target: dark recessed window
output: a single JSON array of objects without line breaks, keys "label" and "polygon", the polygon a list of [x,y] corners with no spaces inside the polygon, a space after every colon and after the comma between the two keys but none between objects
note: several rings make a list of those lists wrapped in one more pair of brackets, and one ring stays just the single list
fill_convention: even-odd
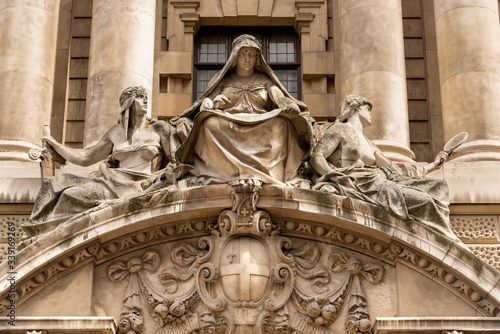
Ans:
[{"label": "dark recessed window", "polygon": [[193,86],[195,99],[202,95],[206,88],[210,80],[225,64],[231,52],[232,41],[238,36],[242,34],[250,34],[254,36],[259,40],[264,57],[282,83],[292,96],[300,99],[300,79],[299,42],[298,37],[293,28],[275,27],[205,27],[200,30],[195,39],[195,47],[194,76],[195,80]]}]

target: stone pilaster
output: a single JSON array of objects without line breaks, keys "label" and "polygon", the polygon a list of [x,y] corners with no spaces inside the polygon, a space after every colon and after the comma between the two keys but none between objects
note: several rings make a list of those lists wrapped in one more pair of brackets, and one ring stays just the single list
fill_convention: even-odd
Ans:
[{"label": "stone pilaster", "polygon": [[84,146],[89,147],[102,137],[106,130],[116,123],[120,112],[119,97],[122,91],[129,86],[144,86],[148,91],[151,98],[153,76],[156,0],[94,0],[89,63],[89,78],[87,94],[87,102],[84,137]]},{"label": "stone pilaster", "polygon": [[496,0],[467,0],[457,1],[435,0],[434,5],[436,25],[436,33],[444,132],[445,140],[448,140],[458,133],[464,131],[469,133],[469,141],[456,150],[455,161],[500,161],[500,113],[498,109],[500,102],[500,30],[498,14],[498,4]]},{"label": "stone pilaster", "polygon": [[2,136],[0,143],[0,160],[17,161],[30,161],[28,155],[28,149],[41,145],[40,138],[44,124],[49,124],[51,112],[55,65],[59,8],[60,0],[31,1],[25,0],[0,1],[0,4],[0,67],[0,132]]},{"label": "stone pilaster", "polygon": [[192,78],[193,70],[192,65],[194,41],[194,37],[200,26],[200,14],[196,12],[200,6],[200,0],[178,0],[174,1],[169,1],[168,8],[169,22],[167,26],[167,38],[169,42],[169,46],[167,51],[161,53],[160,67],[160,74],[166,82],[167,89],[165,93],[159,95],[160,110],[159,115],[165,117],[174,117],[188,107],[192,101]]},{"label": "stone pilaster", "polygon": [[409,148],[409,128],[408,117],[404,49],[401,4],[401,0],[339,0],[341,57],[340,72],[341,91],[342,97],[351,94],[361,95],[369,99],[373,104],[373,124],[366,131],[368,135],[384,152],[391,159],[401,161],[410,161],[415,157]]},{"label": "stone pilaster", "polygon": [[329,91],[328,86],[328,81],[333,80],[335,64],[333,52],[327,52],[326,47],[326,41],[328,37],[328,23],[327,4],[325,0],[315,1],[317,0],[307,1],[298,0],[294,2],[299,12],[295,16],[295,29],[300,35],[302,69],[302,100],[307,104],[310,109],[311,115],[319,119],[333,118],[335,115],[335,94]]}]

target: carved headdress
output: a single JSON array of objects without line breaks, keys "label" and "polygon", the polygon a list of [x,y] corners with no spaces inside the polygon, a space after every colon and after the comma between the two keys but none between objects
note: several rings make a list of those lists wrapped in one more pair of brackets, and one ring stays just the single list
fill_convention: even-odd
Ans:
[{"label": "carved headdress", "polygon": [[249,47],[257,51],[257,57],[255,66],[255,70],[267,74],[278,88],[288,97],[298,104],[302,112],[309,112],[308,107],[301,101],[299,101],[292,97],[280,81],[266,62],[262,54],[259,42],[253,35],[243,34],[234,39],[232,46],[232,51],[226,64],[209,82],[205,92],[186,110],[171,120],[174,125],[180,117],[187,117],[194,118],[198,112],[201,104],[204,99],[209,96],[228,72],[236,67],[238,54],[243,47]]},{"label": "carved headdress", "polygon": [[336,122],[343,122],[351,117],[354,113],[358,111],[358,108],[364,105],[368,105],[371,110],[372,108],[372,104],[369,100],[364,97],[356,95],[347,95],[341,102],[339,106],[340,108],[341,114],[337,117]]},{"label": "carved headdress", "polygon": [[134,100],[138,95],[142,95],[147,96],[147,91],[144,87],[140,86],[133,86],[125,89],[121,94],[119,100],[120,105],[121,109],[120,117],[117,124],[121,124],[125,132],[127,139],[128,135],[127,133],[128,129],[128,126],[130,114],[130,108]]}]

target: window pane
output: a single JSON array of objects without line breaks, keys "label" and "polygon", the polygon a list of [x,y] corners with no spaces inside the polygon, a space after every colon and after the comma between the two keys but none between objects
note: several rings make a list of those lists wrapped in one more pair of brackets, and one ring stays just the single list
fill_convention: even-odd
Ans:
[{"label": "window pane", "polygon": [[225,35],[202,35],[200,38],[199,53],[198,58],[199,62],[225,62],[226,58],[226,52]]},{"label": "window pane", "polygon": [[196,98],[200,97],[204,92],[207,87],[208,83],[213,76],[219,71],[214,69],[215,70],[209,69],[211,70],[198,70],[197,73],[197,81]]},{"label": "window pane", "polygon": [[284,86],[287,90],[293,97],[298,98],[297,72],[297,70],[275,70],[274,72]]},{"label": "window pane", "polygon": [[294,36],[291,34],[272,34],[269,39],[269,62],[295,62],[295,53]]}]

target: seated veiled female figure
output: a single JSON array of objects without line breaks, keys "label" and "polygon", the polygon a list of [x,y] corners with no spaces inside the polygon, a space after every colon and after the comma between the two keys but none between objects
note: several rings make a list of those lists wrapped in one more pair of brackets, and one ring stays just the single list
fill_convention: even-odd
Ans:
[{"label": "seated veiled female figure", "polygon": [[212,78],[205,93],[188,109],[171,122],[175,123],[185,117],[194,118],[194,127],[186,143],[178,150],[177,155],[180,161],[194,166],[191,182],[201,184],[207,184],[213,182],[225,182],[236,179],[256,177],[266,183],[283,184],[293,180],[302,161],[308,153],[311,130],[307,120],[308,110],[303,103],[294,99],[285,89],[263,58],[258,42],[254,36],[242,35],[234,40],[232,53],[223,69]]},{"label": "seated veiled female figure", "polygon": [[[142,87],[129,87],[123,91],[120,97],[121,112],[119,122],[108,130],[97,144],[89,149],[72,149],[61,144],[49,135],[42,137],[43,141],[49,144],[52,149],[69,162],[82,166],[89,166],[105,159],[100,165],[97,171],[88,176],[79,176],[71,174],[64,174],[60,176],[45,178],[36,200],[32,214],[28,223],[23,226],[29,237],[49,231],[72,216],[104,203],[133,196],[143,191],[160,178],[164,166],[174,162],[174,149],[180,145],[180,133],[172,126],[166,122],[153,120],[147,117],[147,91]],[[188,127],[183,130],[188,132]]]},{"label": "seated veiled female figure", "polygon": [[423,166],[414,164],[394,163],[384,156],[380,149],[363,135],[363,128],[371,124],[371,112],[372,104],[366,99],[360,96],[349,95],[341,103],[341,114],[334,123],[329,124],[319,131],[318,142],[311,156],[310,162],[315,171],[321,176],[317,181],[313,189],[328,191],[365,201],[380,206],[393,215],[401,219],[410,219],[424,223],[451,238],[457,240],[449,225],[448,194],[448,188],[445,179],[424,178],[426,174],[441,165],[448,155],[445,151],[441,152],[432,163]]}]

